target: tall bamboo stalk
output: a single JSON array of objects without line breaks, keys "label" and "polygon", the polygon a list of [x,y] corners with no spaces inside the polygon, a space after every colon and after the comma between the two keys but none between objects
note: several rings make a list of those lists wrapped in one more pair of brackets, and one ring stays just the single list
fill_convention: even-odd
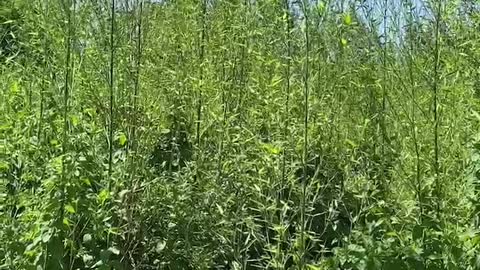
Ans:
[{"label": "tall bamboo stalk", "polygon": [[[132,128],[131,147],[133,150],[134,154],[136,154],[137,142],[136,133],[136,129],[138,121],[137,108],[137,104],[139,96],[140,88],[140,73],[141,69],[142,49],[142,30],[143,8],[144,0],[137,0],[138,15],[136,27],[137,32],[136,49],[135,58],[136,56],[134,83],[133,110],[134,115],[133,119]],[[135,172],[136,162],[133,162],[134,170],[133,168],[133,173]]]},{"label": "tall bamboo stalk", "polygon": [[114,41],[115,19],[115,0],[112,0],[111,5],[111,12],[110,45],[110,91],[109,114],[110,118],[109,125],[109,150],[108,173],[108,190],[111,190],[112,181],[111,176],[112,172],[113,154],[113,144],[114,122],[114,103],[115,99],[114,94],[114,70],[115,50]]},{"label": "tall bamboo stalk", "polygon": [[420,225],[422,222],[424,212],[423,207],[423,201],[421,177],[420,150],[418,140],[417,127],[416,122],[417,100],[416,102],[417,95],[414,72],[414,54],[415,50],[414,45],[414,36],[413,29],[414,23],[412,2],[409,2],[410,4],[408,19],[409,29],[408,35],[409,39],[409,48],[408,67],[410,84],[411,92],[411,103],[412,135],[414,143],[415,153],[415,191],[418,202],[419,208],[419,217]]},{"label": "tall bamboo stalk", "polygon": [[[288,129],[290,125],[290,117],[289,113],[290,99],[290,93],[291,61],[291,39],[290,35],[291,29],[291,21],[289,8],[289,4],[288,0],[284,0],[284,15],[286,22],[285,27],[287,48],[285,77],[286,77],[285,84],[285,122],[283,138],[285,142],[288,140]],[[286,181],[286,155],[287,157],[286,149],[284,146],[282,156],[282,185],[281,187],[282,189]]]},{"label": "tall bamboo stalk", "polygon": [[[226,84],[227,83],[226,72],[225,62],[227,61],[227,48],[222,49],[222,73],[221,77],[222,79],[221,88],[222,110],[222,131],[220,135],[220,143],[218,151],[217,175],[217,183],[219,183],[222,177],[223,171],[222,167],[223,157],[224,141],[226,128],[227,114],[227,100],[226,93],[227,89]],[[222,16],[223,22],[227,22],[227,17],[223,12]],[[225,44],[225,32],[222,35],[222,43]],[[222,30],[225,31],[225,29]]]},{"label": "tall bamboo stalk", "polygon": [[[57,221],[57,226],[61,226],[64,219],[64,212],[66,196],[66,192],[65,190],[67,178],[66,175],[66,155],[68,151],[68,131],[69,127],[68,123],[69,101],[70,97],[71,77],[71,60],[72,26],[72,14],[71,10],[72,2],[68,0],[66,8],[67,17],[67,26],[66,49],[65,74],[64,84],[63,107],[63,130],[62,153],[62,170],[60,187],[60,191],[61,195],[59,209],[59,218]],[[64,241],[65,234],[61,230],[60,237]],[[62,250],[61,258],[63,258],[63,248]],[[75,7],[75,0],[74,0],[73,4]]]},{"label": "tall bamboo stalk", "polygon": [[132,168],[130,176],[130,181],[129,185],[130,193],[126,202],[128,221],[128,228],[125,252],[123,260],[125,259],[131,248],[132,244],[132,236],[134,232],[133,224],[133,217],[136,205],[135,202],[135,196],[136,184],[134,181],[136,175],[137,165],[136,157],[137,155],[137,147],[138,147],[136,135],[136,127],[138,122],[137,107],[137,102],[140,90],[140,75],[142,51],[142,26],[143,8],[144,0],[137,0],[136,7],[138,11],[136,21],[136,30],[137,35],[136,39],[135,66],[134,85],[133,106],[133,114],[134,114],[132,126],[132,133],[130,141],[132,152],[130,152],[131,158],[131,164]]},{"label": "tall bamboo stalk", "polygon": [[[289,144],[288,133],[289,135],[288,129],[290,126],[290,95],[291,89],[290,85],[291,73],[291,27],[292,29],[289,2],[288,0],[283,0],[283,15],[285,22],[284,29],[285,27],[286,56],[284,60],[286,65],[285,72],[285,115],[285,124],[283,130],[283,136],[284,146],[282,151],[281,180],[279,190],[277,193],[277,200],[276,204],[279,209],[279,223],[281,227],[284,223],[284,212],[280,203],[281,199],[285,199],[285,192],[287,180],[287,148]],[[282,243],[285,239],[280,235],[278,240],[276,258],[277,265],[282,258],[283,260],[282,251]],[[279,268],[279,265],[275,266]]]},{"label": "tall bamboo stalk", "polygon": [[[43,129],[44,107],[45,99],[44,97],[47,86],[46,78],[42,78],[42,81],[40,93],[40,98],[39,119],[37,135],[38,140],[41,141],[42,129]],[[47,76],[50,76],[49,67],[49,58],[47,42],[47,33],[46,31],[43,35],[42,43],[44,51],[43,54],[44,54],[44,58],[43,67],[47,74]],[[45,22],[46,22],[49,15],[49,5],[48,0],[44,0],[43,2],[45,3],[44,10],[44,18]]]},{"label": "tall bamboo stalk", "polygon": [[440,35],[439,31],[441,19],[442,0],[437,0],[437,12],[435,16],[435,36],[434,59],[434,74],[432,90],[433,90],[433,103],[434,125],[434,162],[435,184],[435,195],[437,196],[436,200],[437,216],[441,215],[440,214],[440,199],[441,185],[439,177],[439,143],[438,141],[439,137],[438,133],[439,127],[438,104],[438,88],[439,72],[440,50],[440,41],[439,43]]},{"label": "tall bamboo stalk", "polygon": [[387,15],[388,7],[388,0],[385,0],[384,3],[383,26],[384,43],[383,52],[383,69],[382,102],[381,125],[382,144],[381,147],[381,156],[382,154],[381,161],[381,185],[384,189],[386,184],[385,181],[385,172],[386,166],[385,162],[386,158],[385,148],[386,140],[386,122],[385,118],[386,110],[387,83],[387,57],[388,35]]},{"label": "tall bamboo stalk", "polygon": [[[246,59],[248,56],[247,52],[248,42],[248,29],[244,29],[244,33],[242,33],[242,44],[241,48],[240,69],[240,74],[239,87],[240,91],[239,96],[236,112],[239,114],[240,120],[239,126],[242,127],[244,118],[244,116],[240,110],[242,110],[243,102],[245,95],[245,90],[247,83],[248,78],[246,76]],[[248,25],[249,4],[249,0],[244,0],[243,4],[244,10],[243,22],[243,26],[247,27]]]},{"label": "tall bamboo stalk", "polygon": [[310,48],[309,25],[309,16],[308,1],[303,1],[302,6],[304,15],[305,25],[305,58],[304,81],[304,136],[303,155],[302,159],[303,165],[303,175],[301,185],[301,189],[300,222],[300,249],[301,255],[300,253],[299,269],[304,269],[305,260],[305,255],[306,251],[305,242],[306,224],[305,220],[306,210],[306,197],[307,173],[307,162],[308,154],[307,150],[308,146],[308,129],[309,107],[309,74]]},{"label": "tall bamboo stalk", "polygon": [[197,112],[196,135],[196,147],[197,145],[196,154],[196,165],[195,180],[198,180],[199,175],[200,143],[201,122],[202,118],[202,107],[203,99],[202,95],[203,89],[204,63],[205,44],[206,24],[206,15],[207,9],[206,11],[207,5],[206,0],[202,0],[201,22],[202,26],[200,44],[200,49],[199,60],[200,64],[199,89],[197,100]]}]

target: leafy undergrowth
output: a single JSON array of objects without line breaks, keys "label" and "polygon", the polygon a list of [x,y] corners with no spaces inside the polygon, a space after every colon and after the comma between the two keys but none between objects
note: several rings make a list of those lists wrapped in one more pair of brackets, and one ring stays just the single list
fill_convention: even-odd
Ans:
[{"label": "leafy undergrowth", "polygon": [[467,270],[480,269],[479,187],[480,175],[480,69],[479,4],[474,1],[172,1],[2,0],[0,10],[0,269],[283,269],[338,270],[396,269]]}]

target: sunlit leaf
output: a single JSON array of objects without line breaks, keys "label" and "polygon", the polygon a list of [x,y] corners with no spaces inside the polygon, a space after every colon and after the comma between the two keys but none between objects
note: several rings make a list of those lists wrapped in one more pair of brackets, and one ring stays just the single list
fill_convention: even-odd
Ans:
[{"label": "sunlit leaf", "polygon": [[120,133],[119,137],[118,138],[119,144],[120,146],[124,146],[127,141],[127,138],[125,134],[124,133]]},{"label": "sunlit leaf", "polygon": [[65,204],[65,209],[68,213],[73,214],[76,212],[74,207],[72,205],[68,204],[66,206]]},{"label": "sunlit leaf", "polygon": [[343,20],[344,18],[344,24],[348,26],[352,24],[352,19],[350,13],[346,13],[348,14],[345,14]]}]

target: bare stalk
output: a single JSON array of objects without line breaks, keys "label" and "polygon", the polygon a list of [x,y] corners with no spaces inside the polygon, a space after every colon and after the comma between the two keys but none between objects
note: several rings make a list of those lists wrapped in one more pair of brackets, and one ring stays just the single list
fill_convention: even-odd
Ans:
[{"label": "bare stalk", "polygon": [[433,90],[433,103],[434,125],[434,162],[435,184],[435,192],[437,197],[436,199],[437,215],[440,216],[440,199],[441,185],[439,177],[439,150],[438,133],[439,127],[438,104],[438,89],[439,71],[440,49],[440,44],[439,40],[440,36],[439,30],[442,17],[441,18],[442,0],[437,0],[438,3],[437,8],[437,13],[435,17],[436,24],[435,25],[435,36],[434,59],[434,74],[432,90]]},{"label": "bare stalk", "polygon": [[[44,91],[45,93],[47,87],[47,83],[45,78],[42,79],[42,84],[40,92],[40,104],[39,121],[37,135],[38,140],[41,141],[42,130],[43,128],[44,106]],[[47,76],[51,75],[50,74],[49,69],[49,57],[47,43],[47,33],[46,31],[43,35],[43,41],[42,39],[44,51],[44,70],[47,71]],[[49,5],[48,0],[45,0],[44,15],[45,21],[47,21],[46,18],[48,18],[49,14]]]},{"label": "bare stalk", "polygon": [[109,179],[108,182],[108,190],[111,190],[112,181],[111,176],[112,172],[113,154],[113,143],[114,121],[114,64],[115,50],[114,41],[115,19],[115,0],[112,0],[111,5],[111,12],[110,45],[110,99],[109,108],[110,112],[109,131],[109,151],[108,174]]},{"label": "bare stalk", "polygon": [[306,47],[305,56],[304,87],[304,135],[303,156],[302,160],[303,164],[303,175],[301,184],[302,194],[301,192],[300,219],[300,246],[300,257],[299,268],[302,269],[304,268],[305,253],[306,251],[305,242],[306,224],[305,220],[306,210],[306,196],[307,172],[307,161],[308,155],[307,151],[308,145],[308,134],[309,98],[309,68],[310,48],[309,25],[308,2],[303,0],[302,4],[304,16],[305,24],[305,43]]},{"label": "bare stalk", "polygon": [[385,160],[386,152],[385,154],[386,134],[386,124],[385,120],[386,108],[387,84],[387,57],[388,35],[387,15],[388,7],[388,0],[384,0],[384,7],[383,22],[384,30],[383,28],[384,36],[383,59],[383,69],[382,102],[381,127],[382,138],[381,153],[382,157],[381,158],[381,185],[383,188],[385,184],[385,171],[386,167]]},{"label": "bare stalk", "polygon": [[412,102],[411,100],[412,128],[412,132],[415,150],[415,154],[416,158],[415,163],[416,170],[415,179],[415,191],[418,202],[420,215],[419,219],[422,224],[423,214],[424,213],[423,206],[423,197],[421,191],[422,187],[421,185],[420,156],[420,152],[417,134],[416,117],[416,89],[414,73],[413,71],[414,67],[414,43],[413,22],[414,24],[413,16],[412,3],[410,3],[409,18],[409,43],[410,47],[408,68],[409,70],[409,78],[410,82],[411,94]]},{"label": "bare stalk", "polygon": [[203,65],[204,61],[205,45],[206,23],[206,11],[207,5],[206,0],[202,0],[202,6],[201,19],[202,27],[200,45],[200,53],[199,57],[200,65],[200,74],[199,78],[200,80],[199,87],[200,87],[198,95],[197,106],[197,112],[196,135],[196,143],[197,147],[196,160],[196,167],[195,180],[197,180],[199,175],[200,142],[200,138],[202,113],[202,106],[203,100],[202,100],[204,68]]},{"label": "bare stalk", "polygon": [[[137,30],[136,51],[136,56],[134,84],[133,111],[134,115],[133,120],[132,134],[131,141],[131,146],[133,150],[134,154],[136,154],[136,149],[137,145],[136,138],[136,129],[138,121],[138,115],[136,115],[137,111],[137,104],[139,96],[140,88],[140,76],[142,53],[142,29],[143,7],[143,0],[137,0],[138,14],[136,29]],[[133,173],[135,172],[136,162],[133,162],[134,170],[133,168]]]},{"label": "bare stalk", "polygon": [[[285,28],[286,34],[287,49],[285,77],[286,75],[285,88],[285,118],[284,134],[283,134],[285,143],[288,139],[288,128],[290,124],[289,110],[290,102],[290,85],[291,69],[290,71],[291,65],[291,40],[290,36],[291,28],[291,21],[288,0],[284,0],[284,16],[286,20]],[[284,146],[282,156],[282,189],[286,181],[286,148]]]},{"label": "bare stalk", "polygon": [[[69,129],[68,120],[69,104],[71,81],[71,56],[72,22],[72,15],[71,8],[72,2],[68,1],[66,8],[67,18],[67,32],[66,51],[65,74],[64,86],[63,107],[63,130],[62,153],[62,170],[60,188],[61,197],[60,199],[58,224],[62,224],[64,217],[64,211],[66,196],[65,188],[67,179],[66,178],[66,156],[68,149],[68,127]],[[62,231],[61,236],[62,240],[65,236],[65,235]],[[63,253],[61,257],[63,258]],[[75,5],[75,2],[72,3]]]}]

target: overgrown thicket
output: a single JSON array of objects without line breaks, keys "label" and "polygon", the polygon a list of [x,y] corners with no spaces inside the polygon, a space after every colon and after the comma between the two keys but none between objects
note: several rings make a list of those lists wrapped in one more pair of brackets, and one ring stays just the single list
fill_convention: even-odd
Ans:
[{"label": "overgrown thicket", "polygon": [[105,0],[4,0],[0,2],[0,269],[421,269],[480,269],[480,135],[480,2],[473,0],[384,0],[380,1],[240,0]]}]

